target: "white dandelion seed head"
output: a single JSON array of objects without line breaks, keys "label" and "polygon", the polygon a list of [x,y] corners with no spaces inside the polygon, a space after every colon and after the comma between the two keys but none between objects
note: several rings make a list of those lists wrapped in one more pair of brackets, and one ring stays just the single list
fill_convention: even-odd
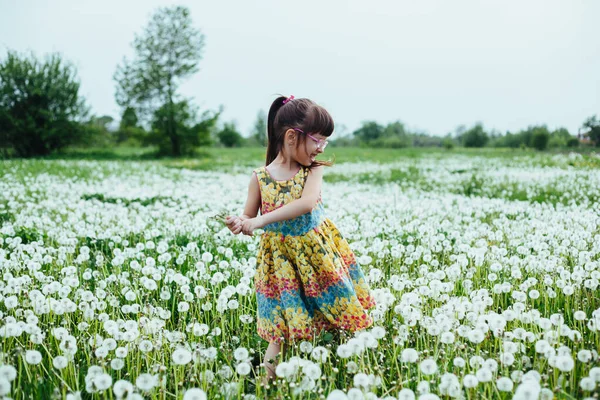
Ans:
[{"label": "white dandelion seed head", "polygon": [[236,367],[236,372],[238,375],[245,376],[249,374],[251,370],[251,367],[249,363],[245,362],[240,362]]},{"label": "white dandelion seed head", "polygon": [[434,359],[426,359],[421,362],[419,367],[421,372],[425,375],[432,375],[436,373],[438,369],[438,367]]},{"label": "white dandelion seed head", "polygon": [[249,357],[249,352],[246,348],[242,347],[238,348],[234,351],[234,358],[238,361],[244,361],[248,359]]},{"label": "white dandelion seed head", "polygon": [[35,365],[39,364],[42,360],[42,356],[40,352],[36,350],[27,350],[25,354],[25,360],[28,364]]},{"label": "white dandelion seed head", "polygon": [[413,363],[417,362],[417,361],[419,357],[419,353],[415,349],[411,348],[407,348],[402,351],[400,359],[401,359],[401,362]]},{"label": "white dandelion seed head", "polygon": [[207,400],[207,394],[202,389],[196,388],[192,388],[186,390],[183,397],[183,400]]},{"label": "white dandelion seed head", "polygon": [[303,353],[311,353],[313,349],[313,344],[307,341],[302,341],[299,346],[300,351]]},{"label": "white dandelion seed head", "polygon": [[158,376],[147,373],[142,373],[137,377],[136,382],[136,387],[143,391],[147,392],[152,390],[154,387],[158,385]]},{"label": "white dandelion seed head", "polygon": [[512,380],[510,378],[506,377],[501,377],[496,381],[496,385],[499,391],[502,392],[511,392],[513,388],[514,384]]},{"label": "white dandelion seed head", "polygon": [[463,386],[466,388],[474,388],[479,384],[479,380],[478,379],[475,375],[471,374],[468,374],[463,377]]},{"label": "white dandelion seed head", "polygon": [[192,359],[192,353],[188,350],[184,348],[178,348],[173,352],[172,356],[172,360],[175,365],[185,365],[189,363]]},{"label": "white dandelion seed head", "polygon": [[328,394],[327,399],[328,400],[346,400],[349,398],[348,397],[344,391],[338,389],[334,389]]}]

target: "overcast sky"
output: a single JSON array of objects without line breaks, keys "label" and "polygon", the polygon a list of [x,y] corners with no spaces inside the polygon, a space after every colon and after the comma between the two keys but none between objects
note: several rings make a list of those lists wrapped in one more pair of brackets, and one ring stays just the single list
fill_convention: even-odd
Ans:
[{"label": "overcast sky", "polygon": [[77,66],[83,93],[95,114],[119,118],[120,110],[114,99],[113,72],[124,56],[133,57],[131,44],[136,33],[141,33],[155,8],[175,4],[188,5],[195,25],[205,34],[205,46],[199,72],[181,85],[181,94],[194,97],[201,110],[224,107],[223,120],[235,120],[243,135],[249,134],[259,109],[267,110],[277,93],[310,98],[328,109],[338,125],[345,125],[347,133],[355,130],[363,120],[375,120],[383,124],[401,119],[409,128],[440,135],[454,130],[460,124],[471,125],[480,120],[487,129],[516,131],[533,124],[545,123],[552,129],[563,126],[574,134],[586,118],[600,112],[600,0],[482,0],[360,1],[304,0],[253,1],[63,0],[50,1],[0,0],[0,58],[4,59],[6,50],[32,51],[38,56],[58,51]]}]

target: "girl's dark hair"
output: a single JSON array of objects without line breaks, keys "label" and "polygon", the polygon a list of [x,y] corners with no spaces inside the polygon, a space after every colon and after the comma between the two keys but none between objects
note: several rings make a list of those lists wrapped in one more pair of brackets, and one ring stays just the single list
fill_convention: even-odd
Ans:
[{"label": "girl's dark hair", "polygon": [[[285,96],[279,96],[273,102],[269,110],[267,127],[268,141],[266,160],[267,167],[275,158],[283,148],[285,132],[289,129],[297,128],[306,133],[296,131],[300,139],[296,142],[296,149],[301,143],[305,144],[307,138],[305,133],[314,134],[320,134],[328,138],[333,132],[334,128],[334,123],[330,114],[322,107],[307,98],[291,99],[284,104]],[[333,161],[314,161],[309,168],[320,165],[330,166],[333,165]]]}]

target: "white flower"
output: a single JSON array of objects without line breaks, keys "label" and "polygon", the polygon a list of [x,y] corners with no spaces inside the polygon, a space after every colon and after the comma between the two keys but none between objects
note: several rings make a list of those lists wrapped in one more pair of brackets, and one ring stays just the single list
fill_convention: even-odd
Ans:
[{"label": "white flower", "polygon": [[311,363],[304,366],[303,369],[304,374],[311,379],[316,380],[320,378],[322,373],[320,368],[318,364]]},{"label": "white flower", "polygon": [[97,390],[99,391],[103,391],[111,387],[112,385],[112,377],[105,373],[103,373],[93,378],[93,381]]},{"label": "white flower", "polygon": [[313,349],[313,344],[307,341],[302,341],[300,344],[299,348],[302,353],[311,353]]},{"label": "white flower", "polygon": [[94,353],[96,357],[100,358],[104,358],[108,355],[109,351],[108,349],[103,346],[101,346],[96,349]]},{"label": "white flower", "polygon": [[0,378],[3,378],[10,382],[12,382],[17,376],[17,372],[16,368],[10,365],[4,365],[0,366]]},{"label": "white flower", "polygon": [[149,340],[142,340],[139,344],[138,346],[140,351],[144,352],[145,353],[149,352],[153,349],[153,345],[151,341]]},{"label": "white flower", "polygon": [[136,380],[136,385],[140,390],[145,391],[151,391],[158,383],[158,379],[156,375],[152,375],[148,373],[143,373],[138,376]]},{"label": "white flower", "polygon": [[411,389],[407,388],[402,388],[398,394],[398,400],[415,400],[415,395],[413,391]]},{"label": "white flower", "polygon": [[401,356],[401,360],[402,362],[415,363],[418,359],[418,353],[415,349],[411,348],[407,348],[402,351]]},{"label": "white flower", "polygon": [[132,394],[134,390],[134,388],[133,384],[126,380],[119,380],[114,383],[113,387],[113,391],[118,400],[126,397],[128,398],[130,394]]},{"label": "white flower", "polygon": [[359,373],[355,375],[353,380],[354,384],[355,387],[364,388],[368,388],[370,384],[369,376],[363,373]]},{"label": "white flower", "polygon": [[538,340],[535,345],[535,349],[537,353],[544,354],[550,347],[548,341],[544,340]]},{"label": "white flower", "polygon": [[185,391],[183,398],[183,400],[207,400],[207,396],[205,392],[201,389],[197,388],[193,388]]},{"label": "white flower", "polygon": [[282,362],[277,365],[275,372],[277,377],[289,379],[295,373],[295,369],[293,365],[292,365],[287,362]]},{"label": "white flower", "polygon": [[244,361],[248,359],[249,357],[249,353],[247,349],[243,347],[239,347],[241,348],[237,348],[234,352],[234,358],[238,361]]},{"label": "white flower", "polygon": [[443,332],[440,337],[440,341],[445,344],[450,344],[454,343],[455,337],[453,333],[451,332]]},{"label": "white flower", "polygon": [[592,358],[592,352],[586,349],[582,349],[577,353],[577,357],[579,361],[585,363],[589,362]]},{"label": "white flower", "polygon": [[504,392],[508,392],[512,391],[513,387],[513,382],[510,378],[506,377],[502,377],[497,380],[496,385],[499,391]]},{"label": "white flower", "polygon": [[466,365],[466,361],[461,357],[455,357],[453,361],[453,365],[458,368],[464,368]]},{"label": "white flower", "polygon": [[53,367],[60,370],[66,368],[68,364],[68,360],[66,357],[62,356],[58,356],[53,359]]},{"label": "white flower", "polygon": [[348,394],[347,395],[348,400],[361,400],[365,399],[365,397],[363,393],[360,389],[356,388],[352,388],[348,390]]},{"label": "white flower", "polygon": [[312,350],[311,355],[311,357],[316,360],[322,363],[326,362],[329,355],[329,350],[326,348],[322,346],[317,346]]},{"label": "white flower", "polygon": [[468,374],[463,377],[463,384],[465,387],[466,388],[473,388],[477,386],[479,382],[476,376],[471,374]]},{"label": "white flower", "polygon": [[337,355],[341,358],[345,359],[351,357],[353,354],[353,350],[346,344],[342,344],[338,346],[337,351]]},{"label": "white flower", "polygon": [[342,391],[338,389],[335,389],[331,391],[327,397],[327,400],[347,400],[348,398],[348,396]]},{"label": "white flower", "polygon": [[430,393],[426,393],[424,394],[419,396],[419,400],[440,400],[439,396],[435,395],[437,394]]},{"label": "white flower", "polygon": [[478,344],[482,342],[485,338],[485,334],[479,329],[472,329],[468,334],[468,339],[473,343]]},{"label": "white flower", "polygon": [[580,384],[581,389],[585,391],[592,391],[594,390],[596,386],[596,382],[590,377],[585,377],[581,379]]},{"label": "white flower", "polygon": [[359,368],[357,363],[353,361],[349,361],[346,365],[346,370],[347,368],[348,373],[353,374],[357,372],[358,372]]},{"label": "white flower", "polygon": [[491,370],[485,367],[478,369],[475,374],[479,382],[489,382],[493,379],[493,374]]},{"label": "white flower", "polygon": [[36,350],[27,350],[25,354],[25,359],[28,364],[36,365],[39,364],[42,360],[42,356],[40,352]]},{"label": "white flower", "polygon": [[584,321],[586,318],[586,314],[584,311],[578,310],[580,311],[576,311],[573,315],[575,319],[575,320],[580,321]]},{"label": "white flower", "polygon": [[385,337],[386,331],[385,327],[377,326],[375,327],[373,327],[371,331],[372,335],[377,339],[381,339]]},{"label": "white flower", "polygon": [[420,368],[421,372],[425,375],[431,375],[436,373],[438,368],[436,363],[435,360],[431,359],[424,359],[420,364]]},{"label": "white flower", "polygon": [[539,396],[541,389],[540,385],[537,381],[533,380],[528,380],[521,383],[517,388],[514,395],[513,400],[537,400]]},{"label": "white flower", "polygon": [[119,358],[114,358],[111,362],[110,364],[111,368],[112,369],[116,371],[121,370],[125,365],[125,363],[123,359]]},{"label": "white flower", "polygon": [[208,325],[204,324],[195,323],[193,327],[192,332],[195,336],[202,336],[206,335],[209,331],[209,329]]},{"label": "white flower", "polygon": [[251,367],[249,363],[245,362],[242,362],[236,366],[236,371],[238,375],[244,376],[249,374],[251,370]]},{"label": "white flower", "polygon": [[189,363],[192,359],[192,355],[190,351],[184,348],[178,348],[173,352],[172,357],[173,363],[177,365],[185,365]]},{"label": "white flower", "polygon": [[574,366],[574,361],[571,356],[567,355],[563,355],[565,356],[561,356],[557,357],[556,362],[556,368],[557,368],[563,372],[568,372],[572,370]]},{"label": "white flower", "polygon": [[116,357],[123,358],[124,358],[127,356],[128,352],[128,349],[125,345],[125,347],[120,347],[116,348],[115,353]]},{"label": "white flower", "polygon": [[11,382],[3,377],[0,377],[0,396],[7,396],[9,393],[10,395],[11,387]]}]

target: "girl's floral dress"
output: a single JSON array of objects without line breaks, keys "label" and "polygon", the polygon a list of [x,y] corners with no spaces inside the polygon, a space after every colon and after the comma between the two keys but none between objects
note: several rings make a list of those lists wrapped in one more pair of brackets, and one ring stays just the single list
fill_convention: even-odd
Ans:
[{"label": "girl's floral dress", "polygon": [[[372,326],[373,320],[366,311],[376,305],[368,285],[351,249],[334,224],[326,216],[320,197],[315,208],[310,212],[295,218],[266,225],[261,238],[257,258],[257,272],[255,276],[255,284],[258,305],[257,326],[259,336],[270,342],[290,342],[302,339],[311,339],[322,330],[344,329],[351,332]],[[274,180],[264,166],[254,170],[260,187],[261,201],[261,214],[265,214],[301,197],[305,181],[309,172],[308,168],[302,166],[293,178],[286,181]]]}]

